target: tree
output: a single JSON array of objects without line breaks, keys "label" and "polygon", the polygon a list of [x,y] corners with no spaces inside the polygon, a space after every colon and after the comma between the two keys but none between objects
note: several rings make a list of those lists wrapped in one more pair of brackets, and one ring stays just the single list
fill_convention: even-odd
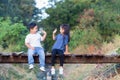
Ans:
[{"label": "tree", "polygon": [[[89,5],[87,3],[87,6],[85,2],[80,2],[83,4],[79,4],[74,1],[70,0],[66,0],[64,1],[60,1],[55,4],[55,6],[50,8],[46,9],[46,13],[50,16],[46,19],[45,18],[45,23],[46,21],[48,25],[51,26],[55,27],[59,26],[59,25],[64,23],[68,23],[72,26],[76,25],[77,23],[77,19],[79,15],[80,14],[81,14],[85,7],[86,9]],[[43,21],[44,23],[44,20]]]},{"label": "tree", "polygon": [[106,1],[101,0],[99,2],[98,0],[95,4],[94,2],[94,6],[92,5],[91,5],[92,7],[95,11],[95,22],[93,23],[96,23],[98,28],[99,28],[98,31],[101,36],[102,36],[103,40],[104,41],[105,41],[109,42],[113,40],[115,35],[118,34],[120,34],[120,27],[119,16],[120,12],[119,9],[120,5],[120,1],[118,0],[104,0]]},{"label": "tree", "polygon": [[10,17],[13,23],[21,21],[23,21],[24,25],[27,25],[30,21],[35,20],[37,20],[41,18],[37,15],[40,14],[41,14],[41,10],[35,7],[35,3],[36,4],[34,0],[0,0],[0,13],[1,11],[0,16],[6,18],[6,17]]}]

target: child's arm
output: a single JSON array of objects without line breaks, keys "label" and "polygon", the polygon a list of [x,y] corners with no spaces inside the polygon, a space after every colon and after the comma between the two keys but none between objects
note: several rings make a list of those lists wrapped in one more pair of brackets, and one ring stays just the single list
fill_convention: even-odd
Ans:
[{"label": "child's arm", "polygon": [[29,43],[25,43],[26,46],[30,49],[34,50],[34,46],[33,48]]},{"label": "child's arm", "polygon": [[47,34],[43,29],[42,33],[43,31],[42,41],[44,41],[46,37]]},{"label": "child's arm", "polygon": [[68,36],[66,36],[64,40],[65,40],[65,50],[64,54],[69,54],[69,50],[68,47],[69,49],[68,45],[69,41],[68,43]]},{"label": "child's arm", "polygon": [[64,54],[69,54],[68,45],[68,44],[64,47],[66,48]]},{"label": "child's arm", "polygon": [[29,36],[26,36],[25,41],[25,46],[30,49],[34,50],[34,46],[33,48],[29,43],[30,41]]},{"label": "child's arm", "polygon": [[53,40],[55,40],[55,34],[57,31],[57,30],[56,28],[53,32],[53,36],[52,34]]}]

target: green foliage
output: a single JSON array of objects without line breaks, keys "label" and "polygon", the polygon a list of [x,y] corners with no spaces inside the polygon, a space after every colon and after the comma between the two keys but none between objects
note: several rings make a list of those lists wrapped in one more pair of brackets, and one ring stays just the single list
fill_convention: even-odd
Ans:
[{"label": "green foliage", "polygon": [[80,44],[80,42],[79,42],[83,35],[83,31],[79,29],[74,29],[76,30],[72,31],[71,39],[69,44],[70,48],[71,51],[73,49]]},{"label": "green foliage", "polygon": [[47,37],[44,43],[44,46],[45,52],[51,52],[52,46],[54,43],[54,41],[52,39],[52,34],[53,33],[48,32],[50,33],[46,33],[51,35],[46,35],[48,36]]},{"label": "green foliage", "polygon": [[120,54],[120,48],[117,49],[119,50],[115,51],[119,54]]},{"label": "green foliage", "polygon": [[47,24],[51,27],[57,27],[61,24],[66,23],[68,23],[72,26],[77,24],[77,18],[79,17],[78,13],[79,15],[83,10],[89,6],[89,3],[87,6],[85,0],[83,3],[81,0],[81,4],[78,4],[80,1],[77,3],[75,1],[69,0],[64,0],[66,1],[61,1],[57,3],[56,3],[55,7],[53,7],[46,9],[46,13],[50,16],[49,17],[41,22],[41,23],[45,25],[46,24]]},{"label": "green foliage", "polygon": [[4,76],[0,75],[0,80],[11,80],[9,78]]},{"label": "green foliage", "polygon": [[[35,4],[36,6],[35,0],[0,0],[0,16],[6,18],[6,17],[10,17],[10,19],[11,19],[13,23],[18,22],[22,20],[24,24],[25,25],[26,25],[32,20],[38,20],[41,18],[37,15],[40,14],[41,14],[41,10],[37,8],[36,8]],[[17,19],[16,17],[17,15]]]},{"label": "green foliage", "polygon": [[109,41],[107,42],[112,41],[112,39],[113,39],[115,34],[120,34],[120,27],[119,16],[120,12],[119,10],[118,12],[119,8],[118,4],[120,4],[120,1],[118,0],[103,1],[99,0],[101,1],[97,1],[95,5],[94,3],[94,6],[91,7],[95,10],[95,21],[97,24],[99,29],[98,30],[98,31],[101,35],[103,39],[103,41]]},{"label": "green foliage", "polygon": [[98,46],[100,46],[101,42],[102,39],[100,35],[96,30],[96,29],[92,27],[93,28],[86,29],[82,29],[78,28],[72,31],[71,40],[69,44],[71,52],[74,48],[75,48],[80,45],[85,45],[94,44]]},{"label": "green foliage", "polygon": [[3,43],[1,42],[6,41],[6,44],[10,46],[8,47],[12,50],[10,51],[20,51],[26,48],[24,46],[24,41],[26,33],[26,30],[27,32],[25,25],[24,27],[22,23],[14,23],[13,25],[9,18],[7,19],[0,18],[0,31],[2,34],[0,36],[0,43]]}]

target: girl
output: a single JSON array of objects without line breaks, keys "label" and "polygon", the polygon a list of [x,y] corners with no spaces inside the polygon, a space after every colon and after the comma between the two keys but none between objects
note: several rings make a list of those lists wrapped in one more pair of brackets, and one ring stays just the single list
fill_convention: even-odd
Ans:
[{"label": "girl", "polygon": [[59,70],[59,74],[63,74],[63,66],[64,58],[64,54],[68,54],[68,43],[70,40],[69,26],[68,24],[64,24],[60,25],[60,32],[56,37],[55,34],[57,31],[57,30],[56,28],[53,32],[53,36],[52,34],[53,38],[53,40],[56,40],[52,48],[52,58],[51,62],[52,62],[51,74],[54,75],[55,74],[55,70],[54,66],[55,62],[56,54],[58,54],[60,58],[60,65]]}]

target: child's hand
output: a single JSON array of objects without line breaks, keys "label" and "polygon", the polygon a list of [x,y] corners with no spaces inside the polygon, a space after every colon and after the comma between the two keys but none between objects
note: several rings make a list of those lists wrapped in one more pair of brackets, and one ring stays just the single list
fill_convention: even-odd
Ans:
[{"label": "child's hand", "polygon": [[32,50],[34,50],[34,47],[31,47]]},{"label": "child's hand", "polygon": [[56,28],[53,32],[54,35],[57,31],[57,30]]},{"label": "child's hand", "polygon": [[70,54],[70,53],[66,51],[67,52],[64,52],[65,55]]},{"label": "child's hand", "polygon": [[46,33],[43,29],[42,32],[43,34],[47,34]]}]

